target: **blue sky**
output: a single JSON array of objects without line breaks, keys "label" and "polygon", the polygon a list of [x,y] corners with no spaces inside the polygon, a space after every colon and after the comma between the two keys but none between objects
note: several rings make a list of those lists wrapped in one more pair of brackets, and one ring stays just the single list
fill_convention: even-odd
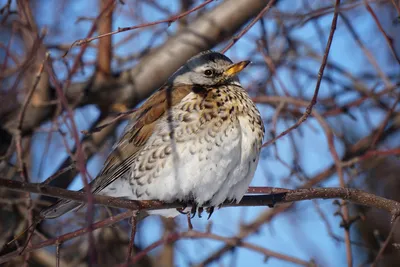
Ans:
[{"label": "blue sky", "polygon": [[[329,235],[323,222],[317,213],[311,201],[296,204],[294,211],[277,216],[272,222],[262,227],[260,232],[249,237],[246,241],[305,260],[315,258],[321,266],[343,266],[346,262],[344,244],[333,240]],[[61,23],[56,27],[50,27],[49,37],[45,42],[69,44],[78,39],[85,37],[92,22],[75,23],[76,16],[96,16],[93,6],[97,7],[97,1],[67,1],[63,7],[49,1],[50,9],[43,10],[38,22],[40,26],[51,25],[57,20]],[[300,126],[302,134],[295,137],[301,154],[301,165],[308,176],[314,175],[333,162],[326,143],[326,138],[321,128],[313,118],[306,122],[314,127]],[[340,18],[330,54],[329,60],[344,68],[355,75],[362,72],[374,70],[342,24]],[[218,234],[226,236],[233,236],[238,233],[241,222],[250,222],[259,214],[270,208],[223,208],[212,215],[213,231]],[[293,188],[302,183],[294,178],[290,185],[284,184],[282,178],[289,176],[289,171],[273,157],[273,151],[271,146],[263,151],[263,160],[261,160],[252,184],[254,186],[276,186]],[[33,158],[33,176],[40,180],[52,175],[66,156],[60,137],[54,136],[48,155],[57,155],[46,158],[42,172],[38,172],[44,145],[48,135],[41,133],[35,133],[32,151],[39,156]],[[380,35],[366,33],[376,32],[376,26],[369,16],[360,15],[352,18],[353,25],[357,25],[356,29],[365,43],[371,50],[380,52],[376,56],[383,70],[391,71],[386,49],[376,49],[387,45]],[[176,29],[176,23],[168,28],[164,25],[159,25],[152,28],[143,29],[137,37],[114,51],[119,56],[125,56],[140,50],[151,42],[154,47],[160,44]],[[188,258],[198,263],[222,245],[220,242],[205,240],[184,240],[177,243],[178,249],[176,254],[177,266],[186,266]],[[114,28],[136,25],[145,22],[166,18],[162,12],[144,4],[139,10],[119,6],[115,14]],[[231,266],[232,256],[237,266],[292,266],[294,265],[272,258],[264,264],[264,255],[245,249],[238,249],[234,254],[228,253],[221,259],[225,266]],[[162,232],[158,218],[152,217],[146,219],[140,226],[141,246],[145,246],[159,239]],[[317,51],[322,50],[312,23],[307,23],[292,32],[291,37],[307,43]],[[247,59],[250,52],[255,49],[255,44],[245,36],[226,54],[237,60]],[[88,106],[75,113],[79,130],[87,129],[99,114],[96,107]],[[336,235],[343,236],[343,230],[338,227],[340,220],[332,215],[336,209],[331,200],[322,200],[318,202],[328,219]],[[289,163],[293,161],[293,153],[289,139],[285,137],[277,141],[278,150],[282,159]],[[350,122],[360,135],[367,134],[367,128],[359,110],[351,110],[358,119],[355,123],[346,117],[339,119]],[[242,78],[242,82],[245,86],[250,80],[264,77],[268,69],[252,67],[252,71],[245,73]],[[108,151],[104,150],[101,156],[94,157],[88,164],[89,173],[94,177],[99,170]],[[324,32],[324,43],[329,33],[332,14],[328,14],[318,21]],[[316,83],[305,78],[301,81],[304,86],[303,96],[311,97]],[[328,86],[323,81],[320,93],[321,98],[329,96],[341,87],[337,86]],[[288,5],[288,1],[281,1],[279,8],[287,12],[302,12],[301,5]],[[290,73],[286,70],[282,70],[277,73],[287,88],[294,88],[289,78]],[[195,229],[204,230],[208,222],[205,217],[201,219],[195,218],[193,222]],[[320,62],[303,61],[303,66],[317,74]],[[89,48],[83,60],[96,60],[96,50]],[[151,39],[151,30],[166,28],[156,41]],[[383,117],[379,112],[371,111],[372,122],[378,124]],[[141,12],[147,20],[141,22],[129,17],[135,12]],[[55,64],[60,79],[65,77],[65,67],[60,63]],[[177,1],[171,1],[164,7],[174,12],[178,11]],[[258,23],[249,32],[247,36],[257,36],[261,33]],[[338,186],[338,180],[335,176],[323,184],[325,186]],[[270,107],[258,106],[266,118],[272,114]],[[363,260],[363,255],[354,251],[355,267]],[[94,69],[89,67],[85,75],[79,75],[75,80],[85,80]],[[126,37],[129,32],[112,36],[114,43]],[[337,119],[328,119],[338,133],[344,129],[336,126]],[[79,178],[71,185],[71,189],[79,189],[82,183]],[[278,125],[278,133],[286,129],[288,125],[280,121]],[[186,218],[181,216],[176,220],[186,229]],[[268,28],[273,29],[276,25],[272,19],[267,19]],[[342,98],[343,103],[349,101],[352,97],[350,93]],[[339,153],[343,153],[342,143],[336,142]],[[343,77],[339,78],[351,87],[351,82]],[[57,17],[58,10],[68,10]],[[328,68],[327,73],[338,75]],[[42,128],[47,128],[51,125],[47,123]],[[218,262],[210,266],[220,266]],[[57,12],[47,12],[51,9]]]}]

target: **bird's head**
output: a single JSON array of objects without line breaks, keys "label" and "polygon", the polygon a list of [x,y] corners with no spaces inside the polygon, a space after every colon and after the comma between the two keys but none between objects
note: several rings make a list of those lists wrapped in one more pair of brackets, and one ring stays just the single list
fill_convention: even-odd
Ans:
[{"label": "bird's head", "polygon": [[233,63],[230,59],[221,53],[210,51],[205,51],[193,57],[170,78],[170,82],[174,84],[190,84],[204,86],[213,86],[223,84],[235,84],[239,85],[239,81],[236,75],[246,67],[251,61],[241,61],[237,63]]}]

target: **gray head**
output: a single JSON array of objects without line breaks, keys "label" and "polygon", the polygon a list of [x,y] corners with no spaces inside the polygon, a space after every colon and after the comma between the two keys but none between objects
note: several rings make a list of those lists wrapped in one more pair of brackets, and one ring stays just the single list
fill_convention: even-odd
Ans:
[{"label": "gray head", "polygon": [[210,86],[222,84],[240,84],[236,74],[245,68],[250,62],[248,61],[242,61],[234,64],[230,59],[221,53],[210,51],[205,51],[193,57],[175,73],[170,77],[169,82],[176,84],[192,84],[206,86]]}]

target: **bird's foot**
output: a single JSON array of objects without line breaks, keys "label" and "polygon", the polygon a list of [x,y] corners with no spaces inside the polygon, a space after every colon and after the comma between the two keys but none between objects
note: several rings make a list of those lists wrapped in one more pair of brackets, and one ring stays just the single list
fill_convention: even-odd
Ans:
[{"label": "bird's foot", "polygon": [[190,215],[190,218],[194,218],[196,215],[197,214],[199,218],[202,218],[202,214],[204,210],[208,213],[208,217],[207,220],[210,219],[210,218],[213,213],[215,209],[213,206],[205,208],[201,207],[199,207],[197,203],[194,202],[190,204],[193,206],[191,207],[190,211],[184,211],[187,209],[187,205],[185,204],[180,208],[176,208],[177,211],[182,214],[186,215]]},{"label": "bird's foot", "polygon": [[185,215],[189,214],[189,211],[185,211],[185,210],[187,207],[187,205],[186,204],[182,204],[184,205],[180,208],[176,208],[176,210],[180,213]]}]

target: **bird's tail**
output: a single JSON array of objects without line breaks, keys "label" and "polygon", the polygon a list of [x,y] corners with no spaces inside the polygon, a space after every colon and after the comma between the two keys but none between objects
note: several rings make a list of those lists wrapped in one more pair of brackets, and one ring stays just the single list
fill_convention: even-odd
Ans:
[{"label": "bird's tail", "polygon": [[[40,219],[53,219],[59,217],[68,212],[73,210],[84,206],[84,204],[77,202],[63,199],[56,202],[56,203],[49,207],[44,209],[40,212]],[[148,216],[152,214],[157,215],[162,215],[168,217],[174,217],[178,215],[179,213],[175,210],[177,209],[168,209],[169,212],[165,213],[161,213],[156,211],[148,213],[147,211],[142,211],[137,214],[136,221],[138,222],[142,220]]]},{"label": "bird's tail", "polygon": [[45,209],[40,212],[40,217],[43,219],[51,219],[56,218],[74,209],[78,208],[81,204],[81,203],[69,200],[62,199],[62,200],[57,201],[56,203]]},{"label": "bird's tail", "polygon": [[[84,206],[84,204],[79,202],[74,201],[65,199],[59,199],[56,203],[48,207],[43,209],[40,213],[40,218],[43,219],[53,219],[61,216],[68,212],[69,212],[80,207]],[[93,188],[94,188],[93,184],[96,179],[95,179],[89,183],[89,189],[90,187],[93,194]],[[79,192],[86,192],[83,187]]]}]

